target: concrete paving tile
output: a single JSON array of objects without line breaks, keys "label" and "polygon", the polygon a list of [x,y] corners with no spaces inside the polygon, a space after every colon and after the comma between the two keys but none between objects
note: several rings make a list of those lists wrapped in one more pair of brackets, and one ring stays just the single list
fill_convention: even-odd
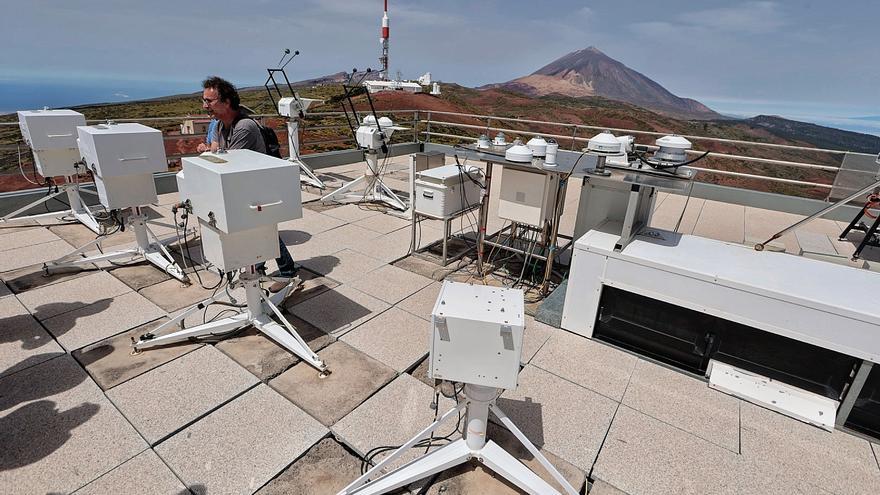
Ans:
[{"label": "concrete paving tile", "polygon": [[83,366],[93,379],[102,389],[106,390],[179,357],[202,346],[204,344],[192,343],[180,343],[148,349],[135,355],[131,355],[131,339],[152,331],[163,323],[167,322],[169,318],[162,318],[129,330],[121,334],[105,339],[72,352],[72,356]]},{"label": "concrete paving tile", "polygon": [[[336,423],[332,428],[337,437],[362,456],[375,447],[386,445],[401,445],[434,421],[434,410],[429,407],[434,398],[433,390],[408,374],[403,374],[384,387],[353,411]],[[441,398],[440,409],[443,413],[455,406],[452,400]],[[411,454],[404,455],[402,460],[394,461],[399,464],[420,455],[424,450],[413,450]],[[454,425],[450,422],[441,426],[444,432],[451,431]]]},{"label": "concrete paving tile", "polygon": [[346,221],[350,223],[365,219],[382,213],[382,211],[372,206],[368,205],[345,204],[345,205],[325,211],[324,214]]},{"label": "concrete paving tile", "polygon": [[496,404],[501,408],[535,445],[555,454],[570,463],[587,472],[591,469],[613,417],[618,404],[607,398],[528,364],[520,373],[517,390],[506,390]]},{"label": "concrete paving tile", "polygon": [[602,480],[596,480],[591,486],[587,493],[590,495],[629,495],[623,491],[606,482]]},{"label": "concrete paving tile", "polygon": [[439,282],[432,282],[431,284],[399,302],[395,306],[423,319],[430,321],[433,309],[443,284]]},{"label": "concrete paving tile", "polygon": [[310,414],[326,426],[330,426],[353,410],[374,393],[397,376],[395,371],[343,342],[335,342],[318,353],[332,371],[329,376],[321,378],[316,370],[306,363],[301,362],[271,381],[269,385],[296,405]]},{"label": "concrete paving tile", "polygon": [[20,293],[35,288],[54,284],[59,282],[93,274],[96,270],[94,265],[86,265],[83,267],[74,267],[62,269],[53,269],[50,274],[46,274],[41,263],[1,273],[0,277],[13,293]]},{"label": "concrete paving tile", "polygon": [[450,274],[471,264],[472,259],[465,257],[457,261],[451,262],[445,267],[438,262],[429,261],[420,257],[411,255],[404,258],[393,263],[396,267],[413,272],[432,279],[436,281],[440,281]]},{"label": "concrete paving tile", "polygon": [[304,209],[302,218],[280,223],[278,226],[279,231],[283,236],[285,231],[300,231],[313,235],[345,225],[346,221],[326,214],[315,212],[311,210]]},{"label": "concrete paving tile", "polygon": [[531,364],[620,402],[638,360],[636,357],[595,341],[567,332],[556,332],[551,337],[531,360]]},{"label": "concrete paving tile", "polygon": [[115,297],[131,291],[129,287],[105,272],[96,272],[86,276],[35,289],[22,293],[17,296],[22,303],[37,319],[42,320],[93,304],[98,303],[109,305],[110,301]]},{"label": "concrete paving tile", "polygon": [[[425,493],[431,495],[477,494],[484,495],[515,495],[524,493],[501,476],[477,462],[469,462],[452,468],[443,472]],[[561,493],[565,493],[563,488],[519,442],[514,435],[502,427],[490,423],[487,432],[487,437],[524,464]],[[579,493],[586,480],[586,475],[583,471],[559,458],[550,452],[542,452],[548,460]],[[423,488],[425,480],[409,485],[413,492]]]},{"label": "concrete paving tile", "polygon": [[390,265],[384,265],[367,273],[351,282],[351,286],[388,303],[393,305],[421,290],[433,282],[433,280],[400,268]]},{"label": "concrete paving tile", "polygon": [[738,493],[738,481],[736,475],[737,454],[622,405],[614,419],[592,472],[592,478],[606,482],[629,494],[729,494]]},{"label": "concrete paving tile", "polygon": [[337,337],[341,335],[389,308],[388,304],[347,286],[341,286],[288,308],[290,312],[296,316]]},{"label": "concrete paving tile", "polygon": [[7,287],[5,283],[0,280],[0,298],[2,298],[13,294],[11,290]]},{"label": "concrete paving tile", "polygon": [[639,360],[633,373],[623,398],[622,403],[634,409],[734,452],[739,454],[740,418],[740,400],[709,388],[706,382],[656,364]]},{"label": "concrete paving tile", "polygon": [[286,309],[293,306],[329,290],[337,288],[340,284],[336,281],[312,272],[307,269],[300,269],[297,274],[303,282],[301,286],[284,300],[283,305]]},{"label": "concrete paving tile", "polygon": [[57,344],[38,321],[31,316],[15,297],[0,298],[0,377],[10,374],[40,363],[64,353],[63,349]]},{"label": "concrete paving tile", "polygon": [[22,219],[12,219],[7,222],[3,222],[0,226],[0,234],[16,232],[38,228],[43,228],[39,223],[32,219],[20,218]]},{"label": "concrete paving tile", "polygon": [[317,258],[313,258],[303,261],[301,264],[310,270],[344,283],[349,283],[354,281],[361,277],[367,272],[380,267],[384,264],[383,262],[351,250],[346,249],[329,256],[324,256]]},{"label": "concrete paving tile", "polygon": [[529,363],[537,353],[555,333],[564,331],[552,327],[536,320],[530,315],[525,315],[525,328],[523,336],[521,363],[525,364]]},{"label": "concrete paving tile", "polygon": [[0,252],[25,247],[32,246],[48,242],[61,240],[61,238],[47,229],[30,229],[16,232],[6,233],[0,232]]},{"label": "concrete paving tile", "polygon": [[40,244],[38,249],[28,246],[8,250],[0,252],[0,272],[5,272],[32,265],[54,260],[66,256],[75,249],[72,246],[63,240],[57,240]]},{"label": "concrete paving tile", "polygon": [[357,244],[348,248],[384,262],[389,263],[405,256],[410,253],[411,237],[411,231],[405,228],[386,234],[363,243]]},{"label": "concrete paving tile", "polygon": [[[652,215],[651,226],[658,228],[669,230],[673,230],[681,217],[681,222],[678,231],[682,233],[688,234],[692,233],[699,217],[705,200],[697,198],[690,198],[685,205],[686,197],[678,195],[670,195],[661,206],[656,209]],[[682,218],[682,209],[684,209],[684,214]]]},{"label": "concrete paving tile", "polygon": [[157,453],[185,483],[196,494],[215,494],[252,493],[265,484],[327,434],[326,428],[267,386],[261,384],[175,435],[155,448]]},{"label": "concrete paving tile", "polygon": [[256,378],[222,353],[210,346],[204,346],[117,386],[107,392],[108,397],[144,437],[151,444],[155,444],[243,392],[258,382]]},{"label": "concrete paving tile", "polygon": [[403,228],[412,226],[410,220],[388,214],[381,214],[368,217],[353,223],[355,225],[383,234],[387,234]]},{"label": "concrete paving tile", "polygon": [[6,493],[69,493],[83,486],[146,449],[146,443],[70,356],[61,356],[0,379],[0,459],[0,484]]},{"label": "concrete paving tile", "polygon": [[138,291],[146,287],[171,279],[172,277],[163,271],[160,270],[150,263],[146,262],[124,266],[114,267],[107,272],[112,275],[127,285],[133,290]]},{"label": "concrete paving tile", "polygon": [[794,231],[795,236],[801,249],[801,254],[807,252],[828,255],[834,255],[838,254],[828,235],[805,231]]},{"label": "concrete paving tile", "polygon": [[694,235],[730,242],[739,243],[744,242],[745,222],[745,206],[706,200],[693,231]]},{"label": "concrete paving tile", "polygon": [[[175,279],[171,279],[143,288],[138,292],[164,310],[170,313],[191,306],[211,297],[213,291],[205,289],[197,283],[186,285]],[[206,276],[203,272],[202,279],[206,285],[210,287],[217,283],[218,278],[216,274]]]},{"label": "concrete paving tile", "polygon": [[[299,357],[251,327],[238,335],[218,342],[215,347],[224,353],[264,382],[277,376],[300,361]],[[312,350],[316,352],[332,343],[335,339],[314,326],[290,314],[284,315]]]},{"label": "concrete paving tile", "polygon": [[342,336],[341,340],[399,372],[403,372],[427,355],[430,329],[430,324],[423,320],[405,311],[395,308],[391,308]]},{"label": "concrete paving tile", "polygon": [[[80,223],[67,223],[69,224],[51,225],[47,229],[60,238],[66,241],[71,245],[77,247],[83,246],[95,240],[97,236],[95,233]],[[101,245],[104,249],[135,241],[135,236],[133,232],[127,229],[126,231],[107,236],[102,239]]]},{"label": "concrete paving tile", "polygon": [[360,460],[351,454],[342,446],[331,438],[325,438],[310,448],[303,456],[257,492],[256,495],[286,495],[294,493],[308,493],[312,495],[334,495],[360,476]]},{"label": "concrete paving tile", "polygon": [[101,300],[92,304],[43,320],[45,326],[65,349],[71,351],[165,316],[166,312],[136,292],[129,292],[124,294]]},{"label": "concrete paving tile", "polygon": [[880,493],[880,471],[870,443],[863,439],[838,431],[828,432],[743,401],[742,406],[742,460],[754,464],[770,464],[770,472],[785,473],[789,477],[795,477],[832,493]]},{"label": "concrete paving tile", "polygon": [[76,495],[130,494],[149,495],[179,495],[183,493],[188,493],[186,488],[168,467],[161,460],[152,449],[148,449],[75,492]]}]

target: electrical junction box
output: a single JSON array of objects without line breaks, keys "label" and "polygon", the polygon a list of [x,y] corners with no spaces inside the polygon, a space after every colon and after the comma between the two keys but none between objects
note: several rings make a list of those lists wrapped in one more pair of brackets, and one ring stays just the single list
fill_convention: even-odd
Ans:
[{"label": "electrical junction box", "polygon": [[136,123],[120,123],[77,127],[78,143],[80,153],[85,161],[86,167],[93,172],[100,202],[109,209],[124,208],[149,204],[157,201],[156,187],[152,174],[168,170],[163,139],[161,131]]},{"label": "electrical junction box", "polygon": [[554,174],[547,174],[522,170],[509,167],[504,167],[501,180],[498,213],[498,217],[515,222],[539,228],[543,227],[546,220],[550,219],[556,199],[558,187],[558,176]]},{"label": "electrical junction box", "polygon": [[77,126],[86,126],[85,117],[80,113],[70,110],[34,110],[17,112],[22,136],[25,141],[32,150],[34,155],[37,172],[44,177],[65,176],[75,175],[77,171],[74,165],[81,157],[77,144]]},{"label": "electrical junction box", "polygon": [[436,218],[446,218],[468,207],[480,203],[481,189],[477,182],[482,182],[482,170],[475,166],[466,166],[462,167],[474,180],[469,179],[456,164],[431,169],[418,173],[415,182],[415,207],[416,213]]},{"label": "electrical junction box", "polygon": [[522,290],[445,281],[432,312],[432,324],[429,374],[431,378],[513,390],[516,386],[520,367],[524,326],[524,296]]},{"label": "electrical junction box", "polygon": [[190,199],[194,214],[220,231],[229,234],[246,231],[263,226],[272,226],[276,228],[278,223],[302,217],[301,193],[299,186],[299,166],[295,163],[253,151],[241,149],[218,153],[207,153],[194,157],[182,158],[183,169],[178,181],[181,200]]}]

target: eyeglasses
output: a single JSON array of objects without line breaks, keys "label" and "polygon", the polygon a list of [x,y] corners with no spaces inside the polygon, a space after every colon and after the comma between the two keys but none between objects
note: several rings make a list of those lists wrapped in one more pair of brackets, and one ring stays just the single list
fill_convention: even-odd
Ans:
[{"label": "eyeglasses", "polygon": [[219,100],[219,98],[202,98],[203,104],[211,104]]}]

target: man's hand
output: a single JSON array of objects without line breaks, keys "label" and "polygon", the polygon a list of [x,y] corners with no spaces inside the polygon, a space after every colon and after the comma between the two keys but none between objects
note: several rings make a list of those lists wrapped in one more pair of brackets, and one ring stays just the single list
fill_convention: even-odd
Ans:
[{"label": "man's hand", "polygon": [[204,152],[209,151],[209,148],[207,144],[205,143],[200,143],[197,147],[197,151],[200,153]]}]

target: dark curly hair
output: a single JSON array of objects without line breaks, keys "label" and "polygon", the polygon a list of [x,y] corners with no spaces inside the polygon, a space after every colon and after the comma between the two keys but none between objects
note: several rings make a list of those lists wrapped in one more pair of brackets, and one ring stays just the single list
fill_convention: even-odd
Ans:
[{"label": "dark curly hair", "polygon": [[240,97],[234,85],[228,81],[217,76],[210,76],[202,82],[203,89],[213,88],[217,90],[219,94],[219,98],[222,100],[228,101],[233,110],[239,110],[240,106]]}]

